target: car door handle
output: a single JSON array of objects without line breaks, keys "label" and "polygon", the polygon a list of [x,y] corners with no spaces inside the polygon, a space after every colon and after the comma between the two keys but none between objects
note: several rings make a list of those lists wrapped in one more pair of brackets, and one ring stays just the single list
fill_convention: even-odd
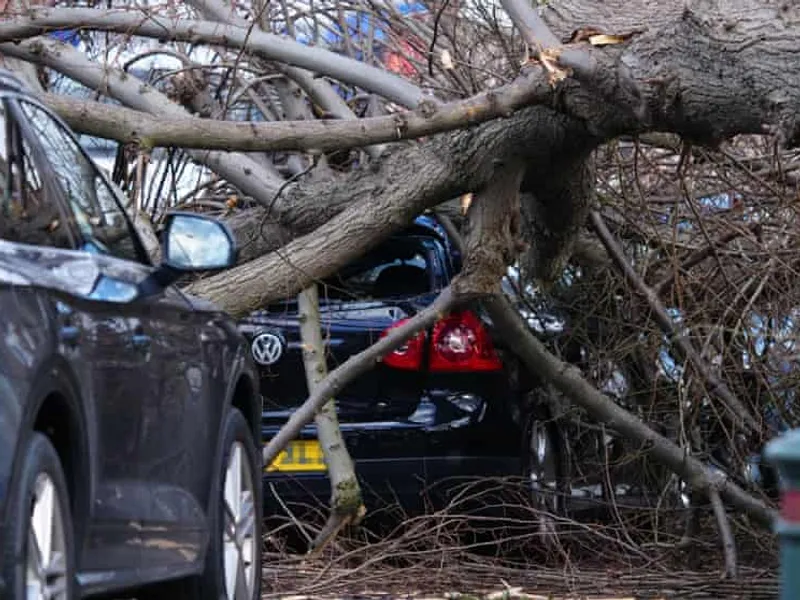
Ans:
[{"label": "car door handle", "polygon": [[136,333],[131,336],[130,341],[131,345],[133,349],[141,352],[145,352],[150,349],[151,341],[151,337],[143,333]]}]

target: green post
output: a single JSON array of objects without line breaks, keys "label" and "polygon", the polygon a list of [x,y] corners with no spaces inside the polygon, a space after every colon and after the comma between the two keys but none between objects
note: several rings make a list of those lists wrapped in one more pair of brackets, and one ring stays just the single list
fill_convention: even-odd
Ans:
[{"label": "green post", "polygon": [[775,530],[779,537],[781,570],[781,600],[800,600],[800,429],[794,429],[767,444],[764,454],[767,460],[775,466],[779,477],[781,497],[780,515],[775,524]]}]

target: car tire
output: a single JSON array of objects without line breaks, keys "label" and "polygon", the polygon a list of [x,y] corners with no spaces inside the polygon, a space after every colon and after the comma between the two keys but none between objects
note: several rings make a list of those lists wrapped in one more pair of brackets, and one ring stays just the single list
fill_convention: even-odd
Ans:
[{"label": "car tire", "polygon": [[563,464],[559,430],[546,407],[535,407],[526,417],[523,432],[523,454],[524,476],[532,506],[536,512],[535,517],[540,536],[547,546],[552,546],[557,542],[560,518],[566,515],[565,499],[562,488],[565,474]]},{"label": "car tire", "polygon": [[[139,597],[155,600],[260,600],[261,578],[261,531],[263,507],[261,474],[261,458],[245,418],[238,409],[230,408],[223,429],[221,453],[217,460],[217,479],[219,483],[216,508],[210,516],[210,537],[203,575],[152,586],[143,592]],[[228,527],[233,515],[238,522],[234,536]]]},{"label": "car tire", "polygon": [[60,600],[70,600],[76,597],[74,531],[70,507],[69,493],[59,456],[48,438],[40,433],[33,432],[21,453],[23,462],[18,478],[9,495],[9,526],[3,549],[3,573],[9,598],[39,597],[36,589],[50,591],[45,597]]}]

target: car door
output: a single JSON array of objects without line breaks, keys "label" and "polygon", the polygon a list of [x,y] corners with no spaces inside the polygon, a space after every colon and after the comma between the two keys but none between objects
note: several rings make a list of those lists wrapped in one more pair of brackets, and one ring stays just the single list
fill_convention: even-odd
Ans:
[{"label": "car door", "polygon": [[[206,532],[205,509],[209,483],[206,479],[215,447],[217,417],[208,414],[220,400],[206,393],[200,337],[203,330],[202,317],[179,291],[169,287],[154,294],[138,297],[127,304],[130,333],[125,355],[132,369],[121,395],[128,406],[104,405],[101,425],[107,448],[114,445],[113,432],[121,428],[134,428],[126,454],[127,464],[122,470],[104,457],[107,492],[121,505],[98,513],[103,517],[123,518],[137,526],[142,568],[162,568],[169,564],[192,562],[203,550]],[[43,110],[30,103],[20,104],[37,133],[41,148],[51,161],[71,166],[56,173],[79,230],[82,248],[92,253],[109,281],[109,287],[141,284],[152,272],[138,239],[106,179],[84,153],[71,134]],[[122,488],[117,477],[123,473],[126,482]],[[118,423],[123,414],[127,424]],[[197,483],[203,479],[205,490]]]},{"label": "car door", "polygon": [[[204,326],[201,317],[182,294],[173,288],[167,288],[163,294],[143,299],[141,309],[143,333],[152,340],[151,386],[148,395],[142,399],[143,425],[139,436],[140,456],[140,476],[146,483],[151,495],[151,511],[143,527],[143,534],[151,538],[151,543],[143,558],[145,568],[167,563],[183,563],[198,556],[204,546],[206,537],[206,506],[211,483],[208,476],[212,469],[218,433],[219,416],[210,416],[214,402],[221,407],[224,396],[215,399],[208,395],[200,336]],[[164,537],[166,531],[172,546],[160,547],[156,542]]]},{"label": "car door", "polygon": [[92,311],[94,327],[92,363],[97,373],[97,387],[92,398],[97,430],[96,483],[88,538],[83,554],[85,564],[96,571],[117,568],[140,568],[144,535],[142,529],[152,512],[152,494],[140,471],[143,458],[142,431],[147,425],[143,408],[158,387],[151,366],[153,362],[152,341],[145,329],[147,313],[134,299],[138,292],[137,285],[151,273],[141,245],[108,184],[87,157],[68,130],[40,106],[21,98],[16,106],[42,170],[52,179],[76,233],[76,246],[97,270],[97,283],[87,295],[83,308]]},{"label": "car door", "polygon": [[[89,389],[81,389],[87,424],[92,463],[90,488],[92,499],[91,510],[100,521],[114,521],[114,528],[90,529],[84,548],[78,548],[79,566],[92,565],[98,569],[109,569],[137,563],[139,554],[135,544],[139,534],[122,516],[129,513],[125,505],[131,497],[121,493],[119,483],[130,478],[130,457],[136,441],[135,422],[130,419],[134,412],[128,385],[137,366],[126,349],[131,334],[132,314],[118,298],[126,291],[105,284],[102,270],[91,255],[77,250],[80,237],[61,195],[59,183],[53,175],[55,168],[38,146],[36,136],[13,98],[8,98],[5,105],[6,115],[4,147],[7,160],[3,204],[4,240],[20,243],[13,252],[18,260],[26,262],[28,271],[35,273],[36,283],[48,291],[49,311],[54,315],[61,344],[73,370],[82,375],[81,380],[90,382]],[[118,518],[109,518],[115,509]]]}]

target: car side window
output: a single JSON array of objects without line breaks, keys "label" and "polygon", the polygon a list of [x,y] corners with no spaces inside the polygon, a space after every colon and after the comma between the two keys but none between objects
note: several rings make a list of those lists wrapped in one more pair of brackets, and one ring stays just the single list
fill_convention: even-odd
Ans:
[{"label": "car side window", "polygon": [[73,247],[73,240],[63,214],[58,205],[46,192],[41,175],[32,159],[30,148],[23,140],[18,125],[7,109],[4,102],[0,101],[0,198],[0,238],[13,242],[68,249]]},{"label": "car side window", "polygon": [[113,191],[79,145],[65,129],[45,111],[31,103],[20,101],[19,105],[40,145],[62,188],[84,242],[81,249],[105,254],[132,261],[139,261],[141,257],[135,234]]}]

